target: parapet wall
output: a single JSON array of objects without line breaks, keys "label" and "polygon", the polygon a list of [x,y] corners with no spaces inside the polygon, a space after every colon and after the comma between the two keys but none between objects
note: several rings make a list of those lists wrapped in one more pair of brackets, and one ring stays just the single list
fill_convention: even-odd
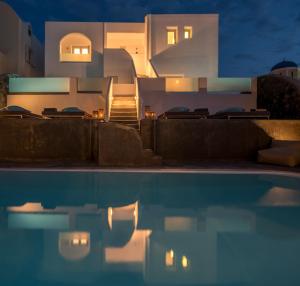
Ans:
[{"label": "parapet wall", "polygon": [[256,160],[256,155],[258,150],[267,148],[270,146],[272,139],[279,140],[300,140],[300,121],[260,120],[159,120],[153,121],[144,119],[141,123],[141,134],[144,148],[151,148],[155,150],[158,155],[162,156],[163,160],[167,160],[182,162],[209,160]]},{"label": "parapet wall", "polygon": [[7,162],[44,162],[48,163],[55,162],[59,165],[78,165],[83,166],[93,164],[98,166],[121,167],[160,166],[162,158],[165,162],[172,161],[179,163],[199,162],[205,160],[255,160],[257,151],[269,147],[272,139],[300,141],[300,120],[212,120],[141,120],[141,137],[136,130],[123,125],[111,123],[102,123],[92,120],[68,119],[43,120],[31,119],[0,119],[0,163]]},{"label": "parapet wall", "polygon": [[92,164],[100,166],[119,167],[156,166],[161,164],[160,158],[155,156],[151,150],[144,150],[142,141],[137,130],[126,126],[112,123],[102,123],[92,120],[70,119],[56,119],[48,120],[26,119],[0,119],[0,163],[5,163],[24,162],[29,163],[44,162],[48,164],[54,163],[58,165],[84,166]]},{"label": "parapet wall", "polygon": [[14,119],[0,119],[0,161],[58,161],[62,162],[66,161],[81,162],[93,161],[92,129],[93,127],[93,121],[83,120],[58,120]]}]

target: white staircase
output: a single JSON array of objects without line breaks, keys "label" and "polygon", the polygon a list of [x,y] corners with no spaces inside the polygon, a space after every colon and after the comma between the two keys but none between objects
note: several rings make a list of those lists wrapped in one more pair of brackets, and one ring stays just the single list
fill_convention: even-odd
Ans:
[{"label": "white staircase", "polygon": [[110,122],[113,122],[128,125],[126,126],[132,127],[138,129],[139,127],[137,109],[136,97],[135,92],[135,84],[113,84],[113,96],[111,108],[110,113]]}]

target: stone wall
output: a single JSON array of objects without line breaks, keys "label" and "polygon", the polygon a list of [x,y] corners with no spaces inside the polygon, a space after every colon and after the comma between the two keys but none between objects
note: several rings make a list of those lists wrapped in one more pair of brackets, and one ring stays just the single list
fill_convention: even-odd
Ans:
[{"label": "stone wall", "polygon": [[141,133],[126,126],[110,123],[99,123],[93,120],[65,119],[48,120],[26,119],[0,119],[0,163],[7,162],[45,162],[49,163],[53,161],[63,164],[75,164],[84,166],[91,163],[104,167],[124,167],[157,166],[161,165],[162,161],[172,161],[180,163],[197,162],[204,160],[254,160],[258,150],[270,147],[272,139],[300,141],[300,121],[284,120],[158,120],[142,120],[141,125]]},{"label": "stone wall", "polygon": [[45,162],[49,163],[54,162],[60,165],[72,165],[81,166],[93,164],[105,167],[109,166],[114,167],[154,166],[161,165],[161,158],[154,155],[152,150],[144,150],[142,141],[137,130],[122,125],[110,123],[102,123],[92,120],[70,119],[41,120],[33,119],[0,119],[0,162]]},{"label": "stone wall", "polygon": [[93,150],[92,137],[93,121],[83,120],[70,120],[66,119],[60,120],[13,119],[12,119],[0,119],[0,161],[74,161],[85,162],[93,160]]},{"label": "stone wall", "polygon": [[184,162],[206,160],[254,160],[258,150],[267,148],[270,146],[272,139],[281,140],[300,140],[300,121],[282,121],[260,120],[158,120],[154,121],[148,120],[143,120],[141,124],[141,132],[144,148],[152,148],[165,160],[171,160],[180,162]]}]

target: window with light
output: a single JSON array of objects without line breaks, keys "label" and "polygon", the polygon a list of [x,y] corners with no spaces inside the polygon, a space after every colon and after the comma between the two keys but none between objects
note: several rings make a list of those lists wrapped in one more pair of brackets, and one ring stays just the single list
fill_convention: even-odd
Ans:
[{"label": "window with light", "polygon": [[177,42],[177,29],[175,28],[168,28],[167,31],[167,39],[168,45],[175,45]]},{"label": "window with light", "polygon": [[91,62],[92,58],[92,46],[91,42],[89,38],[83,34],[79,33],[70,33],[62,38],[60,42],[60,61],[63,62]]},{"label": "window with light", "polygon": [[187,27],[187,25],[184,29],[184,38],[187,39],[191,39],[192,37],[192,27]]}]

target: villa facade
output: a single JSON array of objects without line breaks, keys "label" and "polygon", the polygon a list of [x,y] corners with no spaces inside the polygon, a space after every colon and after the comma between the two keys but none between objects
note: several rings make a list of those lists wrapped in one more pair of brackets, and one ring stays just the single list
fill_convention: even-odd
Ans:
[{"label": "villa facade", "polygon": [[140,119],[145,116],[145,109],[150,110],[157,115],[176,107],[185,107],[191,110],[198,108],[208,108],[210,113],[232,107],[239,107],[249,110],[256,107],[256,82],[250,78],[219,78],[218,66],[219,62],[219,16],[215,14],[173,14],[169,15],[146,15],[144,23],[60,22],[45,22],[45,76],[41,78],[15,78],[10,80],[10,93],[7,100],[8,104],[21,106],[35,113],[41,114],[45,108],[55,108],[59,110],[68,107],[76,107],[91,114],[95,111],[102,110],[106,121],[125,123],[130,126],[136,127]]},{"label": "villa facade", "polygon": [[155,76],[164,77],[217,77],[218,73],[218,15],[205,15],[146,15],[144,23],[85,23],[63,22],[46,22],[45,63],[45,76],[80,77],[113,77],[119,83],[133,83],[133,77],[136,75],[140,77],[151,77]]},{"label": "villa facade", "polygon": [[30,23],[23,22],[12,8],[7,4],[0,0],[0,70],[0,74],[17,74],[20,76],[30,77],[39,76],[43,76],[44,72],[44,50],[42,45],[33,33]]}]

